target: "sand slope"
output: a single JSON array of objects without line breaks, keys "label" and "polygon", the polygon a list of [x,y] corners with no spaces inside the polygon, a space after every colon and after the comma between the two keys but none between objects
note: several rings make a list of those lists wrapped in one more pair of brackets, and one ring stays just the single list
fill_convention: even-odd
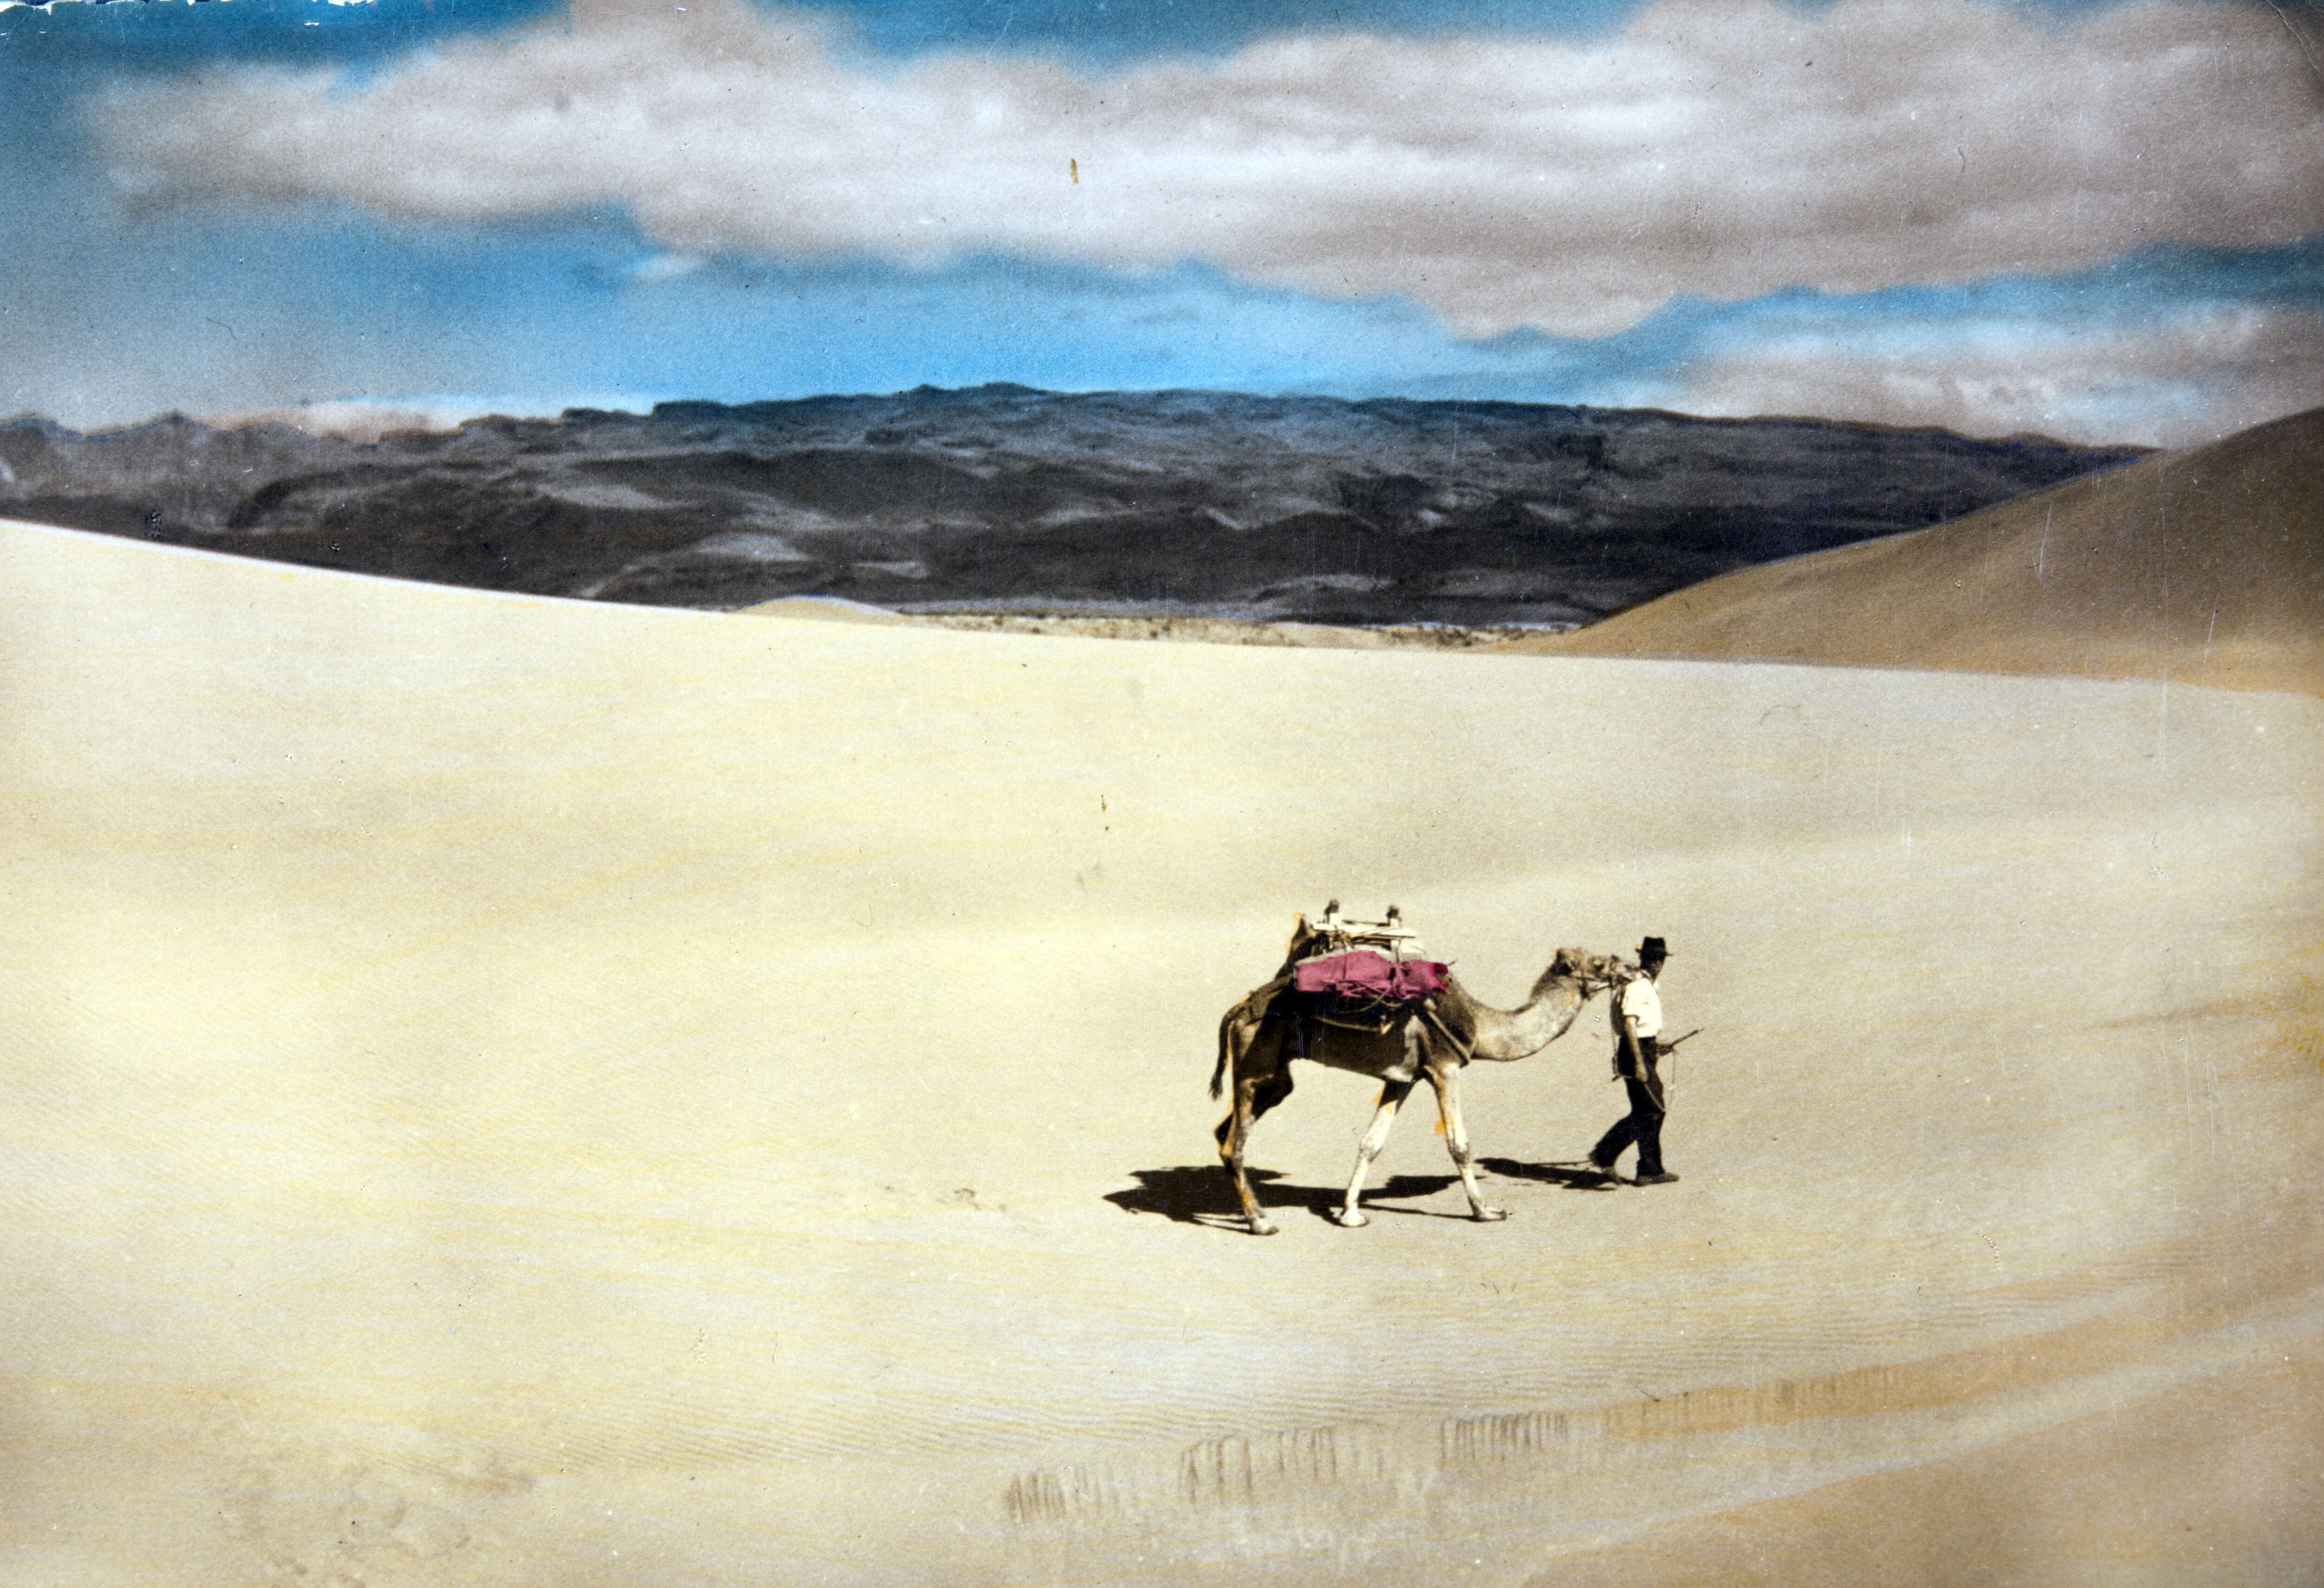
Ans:
[{"label": "sand slope", "polygon": [[[0,1583],[693,1584],[1556,1582],[2309,1582],[2324,1568],[2316,1463],[2324,1255],[2316,791],[2324,701],[2136,683],[1698,663],[1147,645],[587,606],[221,561],[123,541],[0,524]],[[1591,1191],[1563,1168],[1617,1113],[1600,1014],[1538,1059],[1475,1074],[1470,1121],[1509,1223],[1472,1224],[1423,1113],[1389,1143],[1370,1230],[1323,1222],[1370,1099],[1350,1077],[1309,1074],[1254,1144],[1286,1232],[1265,1242],[1226,1229],[1204,1087],[1218,1011],[1270,968],[1295,907],[1399,904],[1475,989],[1512,998],[1562,942],[1611,948],[1666,934],[1673,1018],[1708,1028],[1677,1066],[1670,1187]]]},{"label": "sand slope", "polygon": [[1522,643],[1519,648],[1565,655],[1743,657],[2117,678],[2159,678],[2218,687],[2324,692],[2324,409],[2267,423],[2200,450],[2156,457],[2077,481],[1939,527],[1725,575],[1574,632]]}]

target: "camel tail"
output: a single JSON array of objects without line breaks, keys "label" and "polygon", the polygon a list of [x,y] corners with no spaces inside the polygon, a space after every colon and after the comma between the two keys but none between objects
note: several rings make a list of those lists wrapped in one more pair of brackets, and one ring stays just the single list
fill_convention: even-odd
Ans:
[{"label": "camel tail", "polygon": [[1254,1034],[1266,1022],[1273,999],[1290,983],[1287,973],[1252,991],[1230,1009],[1221,1021],[1217,1062],[1210,1084],[1210,1096],[1219,1098],[1234,1055],[1233,1032],[1239,1021],[1250,1020]]}]

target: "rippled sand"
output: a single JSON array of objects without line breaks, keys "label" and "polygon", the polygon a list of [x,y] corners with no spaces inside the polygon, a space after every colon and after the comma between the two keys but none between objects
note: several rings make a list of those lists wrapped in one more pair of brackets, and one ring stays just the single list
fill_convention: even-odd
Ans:
[{"label": "rippled sand", "polygon": [[[576,605],[230,563],[111,540],[0,528],[7,900],[0,1031],[0,1581],[89,1583],[529,1583],[2308,1582],[2324,1569],[2324,1231],[2319,1231],[2324,1011],[2314,839],[2324,701],[2150,684],[1667,661],[1161,645]],[[1474,1225],[1423,1113],[1389,1143],[1370,1229],[1324,1223],[1370,1098],[1352,1078],[1312,1071],[1254,1141],[1286,1233],[1264,1242],[1231,1229],[1204,1094],[1218,1011],[1271,969],[1291,913],[1328,899],[1401,907],[1481,994],[1515,999],[1556,946],[1673,941],[1665,999],[1681,1030],[1666,1187],[1586,1189],[1569,1167],[1616,1113],[1600,1006],[1539,1058],[1471,1073],[1470,1124],[1509,1223]]]}]

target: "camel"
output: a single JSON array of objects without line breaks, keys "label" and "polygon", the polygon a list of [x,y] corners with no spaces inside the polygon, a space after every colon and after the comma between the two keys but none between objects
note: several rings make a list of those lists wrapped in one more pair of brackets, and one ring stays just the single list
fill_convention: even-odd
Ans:
[{"label": "camel", "polygon": [[1214,1131],[1222,1159],[1231,1176],[1251,1233],[1277,1233],[1257,1203],[1245,1171],[1245,1149],[1253,1123],[1293,1092],[1291,1061],[1296,1057],[1380,1078],[1384,1085],[1334,1222],[1351,1229],[1370,1223],[1359,1202],[1370,1165],[1382,1149],[1399,1108],[1423,1076],[1435,1091],[1449,1151],[1460,1175],[1475,1220],[1505,1219],[1504,1210],[1486,1205],[1478,1184],[1459,1099],[1458,1074],[1471,1058],[1507,1063],[1536,1055],[1569,1029],[1590,997],[1613,984],[1622,970],[1619,959],[1571,947],[1559,949],[1518,1009],[1505,1011],[1482,1004],[1449,975],[1445,992],[1391,1010],[1368,1029],[1325,1020],[1317,1008],[1289,992],[1288,971],[1240,1000],[1221,1021],[1217,1066],[1209,1087],[1215,1099],[1231,1073],[1234,1088],[1231,1112]]}]

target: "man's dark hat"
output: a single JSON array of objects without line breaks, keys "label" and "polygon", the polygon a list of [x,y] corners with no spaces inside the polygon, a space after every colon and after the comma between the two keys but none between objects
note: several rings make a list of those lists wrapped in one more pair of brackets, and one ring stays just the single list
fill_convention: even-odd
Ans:
[{"label": "man's dark hat", "polygon": [[1637,957],[1641,962],[1665,959],[1670,956],[1664,937],[1648,936],[1643,938],[1637,951]]}]

